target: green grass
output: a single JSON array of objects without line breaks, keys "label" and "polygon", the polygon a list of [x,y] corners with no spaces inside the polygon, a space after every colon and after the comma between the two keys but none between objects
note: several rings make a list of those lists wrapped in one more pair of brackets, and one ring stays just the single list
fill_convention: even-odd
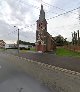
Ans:
[{"label": "green grass", "polygon": [[56,55],[61,56],[69,56],[80,57],[80,52],[76,52],[72,51],[62,48],[57,48],[56,53]]},{"label": "green grass", "polygon": [[4,51],[6,49],[0,48],[0,51]]},{"label": "green grass", "polygon": [[21,53],[26,53],[28,51],[26,50],[20,50]]},{"label": "green grass", "polygon": [[35,51],[35,48],[30,48],[30,51]]}]

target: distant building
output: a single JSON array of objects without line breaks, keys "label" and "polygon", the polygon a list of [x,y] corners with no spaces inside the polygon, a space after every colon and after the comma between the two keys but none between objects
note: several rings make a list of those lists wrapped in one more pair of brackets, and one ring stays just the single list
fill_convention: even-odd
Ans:
[{"label": "distant building", "polygon": [[13,49],[17,48],[17,44],[5,44],[5,49]]},{"label": "distant building", "polygon": [[[5,44],[5,49],[17,49],[17,44]],[[30,45],[19,44],[19,48],[21,49],[25,49],[34,48],[32,47],[34,46]]]},{"label": "distant building", "polygon": [[21,48],[25,47],[23,48],[32,48],[34,46],[30,45],[19,44],[19,47]]},{"label": "distant building", "polygon": [[0,48],[5,48],[5,44],[7,44],[2,40],[0,40]]},{"label": "distant building", "polygon": [[36,50],[39,51],[43,52],[50,51],[54,50],[55,48],[55,41],[53,37],[47,32],[47,22],[45,18],[45,13],[43,9],[43,5],[41,5],[40,15],[38,21],[37,19],[37,24],[36,37]]}]

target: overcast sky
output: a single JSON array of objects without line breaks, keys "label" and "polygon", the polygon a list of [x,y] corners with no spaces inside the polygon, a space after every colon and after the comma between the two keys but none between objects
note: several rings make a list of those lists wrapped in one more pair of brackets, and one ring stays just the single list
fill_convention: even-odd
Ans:
[{"label": "overcast sky", "polygon": [[[76,31],[79,29],[79,24],[78,17],[79,11],[78,9],[73,12],[65,14],[61,16],[57,17],[54,16],[56,16],[62,13],[62,14],[66,12],[67,11],[72,10],[80,6],[80,0],[43,0],[43,2],[40,1],[42,0],[0,0],[0,40],[2,40],[2,39],[8,43],[12,43],[16,42],[17,38],[17,31],[16,31],[19,27],[20,29],[20,40],[32,42],[35,42],[36,34],[35,35],[36,31],[36,21],[38,20],[40,12],[41,3],[43,4],[46,15],[46,19],[48,19],[50,19],[46,21],[48,22],[47,28],[48,26],[48,30],[47,30],[53,37],[59,35],[59,34],[63,36],[65,38],[67,38],[67,40],[71,41],[71,32]],[[16,28],[13,27],[16,26]],[[51,18],[54,17],[56,18]]]}]

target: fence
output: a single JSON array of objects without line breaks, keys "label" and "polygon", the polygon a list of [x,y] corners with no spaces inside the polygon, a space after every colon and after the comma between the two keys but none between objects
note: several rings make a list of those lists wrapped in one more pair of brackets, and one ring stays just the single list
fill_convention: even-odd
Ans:
[{"label": "fence", "polygon": [[67,45],[69,46],[64,46],[64,48],[68,49],[73,51],[80,52],[80,46],[76,45]]}]

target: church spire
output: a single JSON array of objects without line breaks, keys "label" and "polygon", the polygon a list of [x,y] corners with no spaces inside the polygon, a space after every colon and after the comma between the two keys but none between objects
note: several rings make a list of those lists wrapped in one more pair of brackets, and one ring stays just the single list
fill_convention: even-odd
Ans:
[{"label": "church spire", "polygon": [[41,3],[41,10],[43,10],[43,5]]},{"label": "church spire", "polygon": [[39,19],[42,21],[45,19],[45,14],[42,3],[41,6],[41,7]]}]

